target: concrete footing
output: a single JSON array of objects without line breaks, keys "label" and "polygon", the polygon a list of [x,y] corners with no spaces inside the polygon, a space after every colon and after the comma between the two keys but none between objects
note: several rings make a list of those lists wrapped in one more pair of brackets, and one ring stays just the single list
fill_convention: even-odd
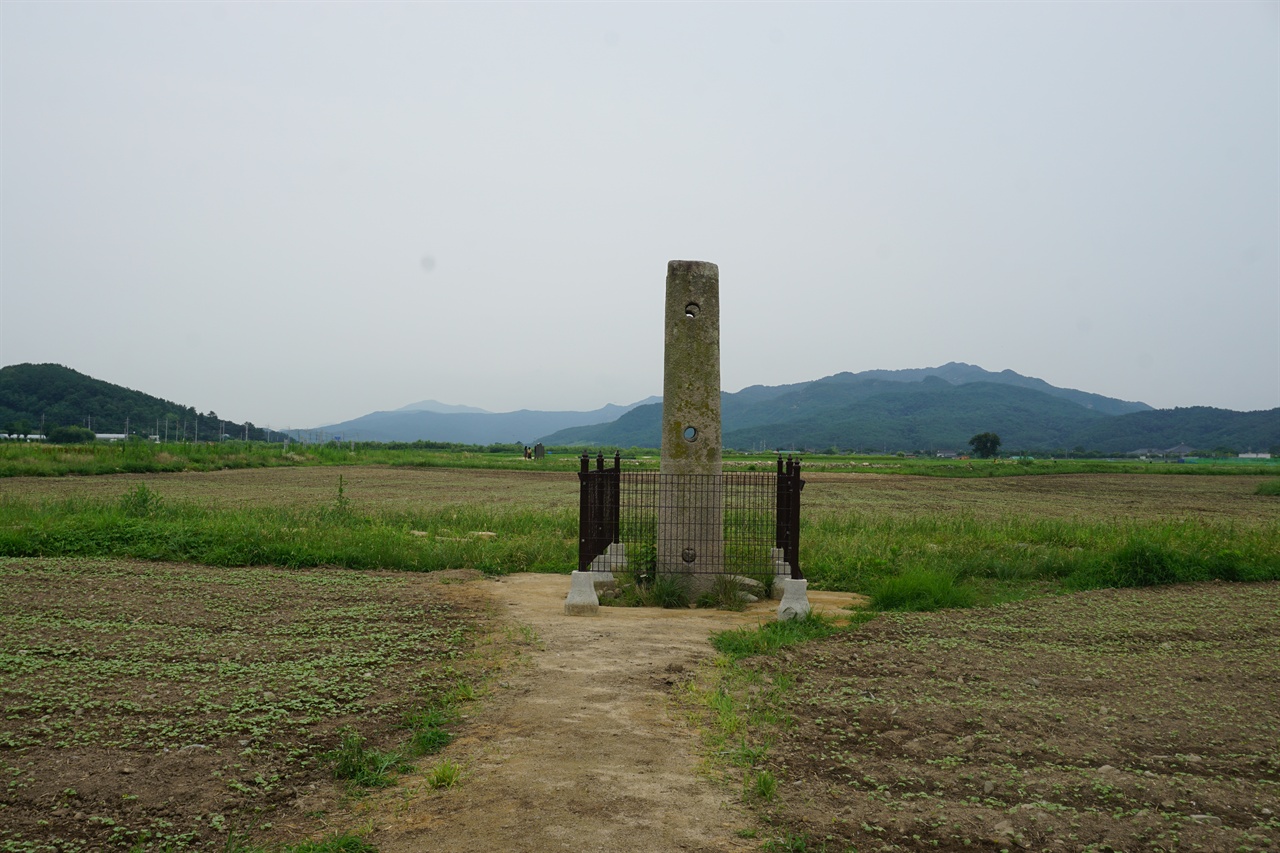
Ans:
[{"label": "concrete footing", "polygon": [[595,588],[595,573],[588,571],[573,571],[571,577],[571,586],[564,605],[566,615],[575,616],[599,616],[599,601]]},{"label": "concrete footing", "polygon": [[[777,611],[777,617],[779,621],[786,621],[806,616],[811,610],[807,595],[807,580],[787,578],[781,581],[782,589],[782,598]],[[779,583],[775,582],[775,591]]]},{"label": "concrete footing", "polygon": [[774,569],[774,578],[771,590],[771,599],[780,601],[783,597],[783,582],[791,579],[791,568],[784,558],[784,551],[780,548],[773,548],[772,553],[772,558]]},{"label": "concrete footing", "polygon": [[590,570],[595,577],[595,584],[606,583],[616,581],[613,571],[625,571],[627,564],[625,548],[625,543],[616,542],[609,545],[603,554],[598,555],[591,563]]}]

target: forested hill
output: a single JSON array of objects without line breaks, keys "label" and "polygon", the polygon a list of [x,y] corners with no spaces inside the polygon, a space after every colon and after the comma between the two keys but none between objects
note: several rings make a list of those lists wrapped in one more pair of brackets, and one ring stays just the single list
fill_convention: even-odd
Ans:
[{"label": "forested hill", "polygon": [[199,413],[196,409],[93,378],[58,364],[20,364],[0,368],[0,429],[12,434],[38,433],[59,426],[86,427],[99,434],[124,434],[127,426],[129,434],[143,437],[159,433],[162,437],[213,440],[222,432],[236,438],[247,437],[252,440],[263,440],[265,432],[251,423],[226,421],[214,412]]},{"label": "forested hill", "polygon": [[[1023,382],[971,381],[955,384],[940,375],[926,374],[911,381],[896,370],[894,378],[884,378],[883,372],[837,375],[793,386],[753,386],[735,394],[722,394],[723,442],[726,448],[881,451],[964,451],[971,436],[988,431],[1001,435],[1003,452],[1051,453],[1078,449],[1122,454],[1143,448],[1163,449],[1183,444],[1207,451],[1223,448],[1238,451],[1280,449],[1280,410],[1244,413],[1205,408],[1162,410],[1076,391],[1050,394],[1035,387],[1039,380]],[[661,404],[639,407],[612,423],[557,432],[542,439],[545,443],[654,447],[660,443]]]}]

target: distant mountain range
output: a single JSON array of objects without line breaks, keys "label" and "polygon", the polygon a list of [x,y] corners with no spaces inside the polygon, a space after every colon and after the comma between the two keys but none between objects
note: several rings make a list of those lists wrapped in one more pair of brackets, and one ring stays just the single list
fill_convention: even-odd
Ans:
[{"label": "distant mountain range", "polygon": [[[739,392],[722,394],[722,430],[724,447],[738,449],[963,451],[974,434],[991,431],[1001,436],[1003,452],[1051,452],[1077,449],[1121,454],[1141,448],[1187,445],[1199,449],[1280,450],[1280,409],[1245,413],[1202,407],[1156,411],[1147,405],[1056,386],[1009,370],[996,373],[960,362],[935,368],[838,374],[813,381],[781,386],[751,386]],[[543,437],[544,444],[656,447],[661,443],[661,405],[640,406],[611,423],[563,430]]]},{"label": "distant mountain range", "polygon": [[499,443],[533,444],[542,435],[573,427],[610,422],[640,406],[652,405],[661,398],[652,397],[627,405],[610,404],[590,412],[521,410],[512,412],[494,413],[472,407],[445,404],[432,400],[411,404],[396,410],[375,412],[350,420],[318,427],[313,430],[291,431],[305,436],[310,432],[322,432],[326,435],[361,441],[406,442],[421,440],[485,445]]},{"label": "distant mountain range", "polygon": [[488,410],[464,405],[452,405],[429,399],[406,405],[394,411],[409,412],[423,411],[447,414],[467,413],[478,414],[492,414]]},{"label": "distant mountain range", "polygon": [[[997,373],[960,362],[933,368],[846,372],[807,382],[776,386],[753,386],[722,395],[722,431],[725,448],[822,451],[965,451],[972,435],[993,431],[1002,438],[1002,453],[1092,450],[1115,455],[1145,448],[1191,447],[1198,450],[1267,451],[1280,455],[1280,409],[1246,412],[1200,407],[1154,410],[1148,405],[1055,386],[1008,370]],[[609,405],[589,412],[524,410],[503,413],[427,400],[294,434],[383,442],[424,440],[470,444],[514,443],[603,447],[659,447],[662,401],[652,397],[627,406]],[[251,423],[231,423],[216,415],[98,380],[57,364],[23,364],[0,368],[0,430],[38,432],[41,424],[90,426],[97,433],[155,434],[209,440],[221,434],[262,440],[265,432]]]}]

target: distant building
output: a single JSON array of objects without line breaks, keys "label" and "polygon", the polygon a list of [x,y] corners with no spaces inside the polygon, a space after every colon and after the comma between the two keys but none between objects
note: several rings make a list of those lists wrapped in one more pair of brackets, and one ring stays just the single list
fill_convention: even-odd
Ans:
[{"label": "distant building", "polygon": [[128,434],[117,434],[95,433],[95,438],[100,441],[106,441],[110,442],[119,441],[127,441],[129,438]]},{"label": "distant building", "polygon": [[1244,459],[1269,459],[1273,457],[1270,453],[1240,453],[1237,458]]}]

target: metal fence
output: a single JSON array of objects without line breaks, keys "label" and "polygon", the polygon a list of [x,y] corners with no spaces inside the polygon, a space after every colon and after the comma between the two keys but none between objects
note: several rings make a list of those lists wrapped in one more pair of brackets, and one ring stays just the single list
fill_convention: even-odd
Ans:
[{"label": "metal fence", "polygon": [[579,570],[590,570],[594,561],[616,542],[624,545],[629,569],[639,574],[651,574],[666,557],[687,541],[715,542],[717,546],[695,563],[687,553],[685,571],[756,576],[775,575],[779,555],[785,561],[793,578],[802,578],[799,562],[800,493],[803,487],[800,460],[778,458],[776,472],[729,472],[718,475],[672,475],[649,471],[623,471],[617,453],[608,467],[602,454],[596,457],[593,471],[590,456],[582,454],[580,472]]}]

